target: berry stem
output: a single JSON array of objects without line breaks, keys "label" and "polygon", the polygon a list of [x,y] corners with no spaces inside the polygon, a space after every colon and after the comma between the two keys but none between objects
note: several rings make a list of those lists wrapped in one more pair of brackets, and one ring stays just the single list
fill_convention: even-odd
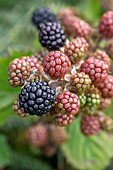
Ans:
[{"label": "berry stem", "polygon": [[104,38],[100,35],[97,40],[96,43],[96,44],[93,50],[95,52],[97,48],[98,48],[100,44],[103,39]]}]

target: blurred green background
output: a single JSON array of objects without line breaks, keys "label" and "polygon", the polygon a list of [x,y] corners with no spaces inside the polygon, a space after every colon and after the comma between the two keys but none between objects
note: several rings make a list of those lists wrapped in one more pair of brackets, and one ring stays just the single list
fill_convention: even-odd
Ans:
[{"label": "blurred green background", "polygon": [[[18,170],[50,170],[54,169],[50,163],[52,159],[39,158],[38,151],[35,147],[35,151],[31,148],[27,148],[22,144],[18,140],[18,135],[20,131],[23,131],[28,128],[32,124],[30,118],[21,119],[14,115],[12,109],[12,105],[20,89],[21,88],[13,88],[8,85],[7,76],[8,78],[7,69],[8,65],[11,60],[17,57],[24,55],[28,55],[35,52],[41,48],[41,47],[38,41],[38,34],[36,28],[32,25],[31,20],[31,16],[34,9],[40,6],[48,6],[56,13],[62,8],[66,7],[71,6],[78,8],[80,12],[84,17],[88,21],[97,25],[100,17],[104,10],[101,5],[99,0],[31,0],[9,0],[0,0],[0,126],[0,165],[1,169]],[[74,121],[74,123],[67,128],[70,137],[68,141],[61,146],[61,151],[65,156],[69,165],[66,170],[102,170],[104,169],[109,170],[113,170],[113,166],[111,160],[113,156],[113,135],[102,132],[100,134],[90,137],[86,137],[82,135],[79,129],[79,118]],[[106,113],[112,115],[113,107],[111,104],[111,107],[106,110]]]}]

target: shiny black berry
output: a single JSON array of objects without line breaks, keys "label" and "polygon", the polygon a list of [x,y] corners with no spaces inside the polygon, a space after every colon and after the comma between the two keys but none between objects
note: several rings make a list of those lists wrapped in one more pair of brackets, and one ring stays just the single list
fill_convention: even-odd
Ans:
[{"label": "shiny black berry", "polygon": [[39,37],[40,43],[41,43],[43,47],[45,47],[50,50],[57,50],[64,45],[66,37],[65,36],[64,31],[61,26],[60,23],[54,22],[48,22],[46,23],[41,25],[41,28],[39,33]]},{"label": "shiny black berry", "polygon": [[30,113],[28,114],[40,116],[44,114],[45,114],[51,110],[52,106],[55,101],[55,90],[51,89],[51,88],[48,84],[47,82],[42,82],[34,80],[36,81],[28,83],[22,88],[20,95],[19,93],[19,101],[20,99],[19,105],[22,109],[23,108],[25,113]]},{"label": "shiny black berry", "polygon": [[39,28],[40,28],[42,23],[49,22],[56,22],[57,20],[57,18],[55,14],[50,10],[52,9],[50,9],[46,7],[47,8],[43,7],[41,7],[37,9],[33,12],[32,17],[32,23]]}]

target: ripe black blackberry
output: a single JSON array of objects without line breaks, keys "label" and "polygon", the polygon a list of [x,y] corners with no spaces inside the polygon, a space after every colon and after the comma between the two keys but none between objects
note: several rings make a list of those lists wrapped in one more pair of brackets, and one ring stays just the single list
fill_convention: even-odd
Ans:
[{"label": "ripe black blackberry", "polygon": [[41,28],[39,33],[39,37],[40,43],[41,43],[43,47],[45,47],[50,50],[57,50],[64,45],[66,37],[65,36],[64,31],[61,26],[60,23],[55,22],[51,23],[53,22],[48,22],[46,23],[41,25]]},{"label": "ripe black blackberry", "polygon": [[57,21],[57,17],[56,16],[51,9],[50,9],[46,7],[40,7],[36,9],[35,9],[32,15],[32,23],[39,28],[40,28],[41,24],[47,22],[56,22]]},{"label": "ripe black blackberry", "polygon": [[19,100],[20,100],[19,104],[21,108],[23,108],[25,113],[29,113],[30,115],[34,115],[41,116],[51,110],[52,106],[53,102],[54,104],[55,98],[55,90],[51,89],[51,88],[48,84],[48,83],[44,81],[42,82],[41,82],[37,80],[34,81],[29,83],[28,83],[23,87],[20,94],[19,95]]}]

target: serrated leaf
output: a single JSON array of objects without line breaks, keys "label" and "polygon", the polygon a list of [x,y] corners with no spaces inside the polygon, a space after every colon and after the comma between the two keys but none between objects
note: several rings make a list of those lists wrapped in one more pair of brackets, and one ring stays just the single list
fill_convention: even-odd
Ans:
[{"label": "serrated leaf", "polygon": [[0,167],[4,166],[2,167],[9,165],[11,161],[11,151],[9,145],[8,145],[6,137],[2,135],[0,135]]},{"label": "serrated leaf", "polygon": [[113,140],[113,136],[112,135],[110,136],[104,132],[100,131],[101,132],[96,135],[95,135],[88,137],[83,135],[80,130],[79,126],[80,122],[78,117],[69,127],[68,125],[67,130],[68,132],[70,137],[68,141],[62,145],[62,150],[66,156],[68,161],[76,168],[84,170],[100,170],[104,168],[109,162],[110,159],[113,155],[113,151],[112,153],[113,148],[112,144]]}]

